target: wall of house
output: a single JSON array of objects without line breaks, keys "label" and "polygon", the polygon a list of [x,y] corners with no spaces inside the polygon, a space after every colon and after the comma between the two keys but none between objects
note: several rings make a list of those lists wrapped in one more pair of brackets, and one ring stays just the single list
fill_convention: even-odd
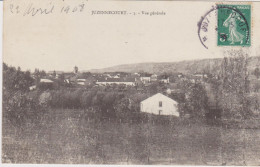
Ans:
[{"label": "wall of house", "polygon": [[151,81],[151,78],[149,77],[140,77],[140,79],[143,83],[147,83]]},{"label": "wall of house", "polygon": [[[152,97],[146,100],[142,101],[140,105],[141,111],[141,112],[152,113],[150,114],[161,115],[173,115],[179,117],[178,107],[177,106],[177,102],[169,98],[165,97],[159,95],[159,96]],[[162,102],[162,106],[159,105],[160,102]]]}]

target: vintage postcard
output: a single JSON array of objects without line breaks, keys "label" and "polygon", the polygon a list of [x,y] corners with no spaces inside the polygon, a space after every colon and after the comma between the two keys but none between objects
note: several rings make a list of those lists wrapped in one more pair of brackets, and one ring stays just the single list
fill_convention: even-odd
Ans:
[{"label": "vintage postcard", "polygon": [[260,165],[260,2],[166,1],[130,1],[58,0],[4,0],[3,50],[2,129],[2,149],[1,160],[3,164],[96,164],[131,165],[223,165],[235,166]]}]

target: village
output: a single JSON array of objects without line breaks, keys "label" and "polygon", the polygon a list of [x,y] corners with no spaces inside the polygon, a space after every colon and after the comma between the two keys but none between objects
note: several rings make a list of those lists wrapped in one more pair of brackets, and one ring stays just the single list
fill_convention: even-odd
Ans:
[{"label": "village", "polygon": [[[140,111],[149,113],[157,115],[173,115],[179,117],[178,104],[172,97],[173,94],[177,95],[181,95],[185,96],[185,92],[180,84],[183,82],[187,82],[193,84],[197,84],[210,85],[206,83],[209,79],[208,74],[202,73],[198,73],[190,75],[185,75],[181,73],[169,74],[165,73],[161,74],[152,74],[143,72],[137,73],[115,72],[96,73],[84,72],[80,72],[77,66],[75,66],[72,72],[68,73],[60,71],[50,71],[46,74],[40,76],[40,74],[36,72],[31,75],[35,80],[36,85],[30,86],[30,90],[32,91],[36,89],[47,90],[66,88],[69,89],[85,89],[89,90],[96,87],[97,88],[102,89],[102,87],[120,87],[122,92],[128,89],[135,89],[136,92],[141,93],[147,93],[150,97],[144,101],[149,101],[147,105],[143,102],[140,103]],[[150,91],[146,89],[156,85],[162,89],[155,91]],[[188,98],[188,94],[186,94],[186,98]],[[159,104],[153,106],[152,104]],[[210,78],[213,78],[212,74]],[[210,105],[216,105],[215,103]],[[167,105],[162,105],[165,103]]]},{"label": "village", "polygon": [[[252,140],[257,137],[259,126],[259,109],[260,71],[258,67],[254,67],[250,72],[243,72],[242,68],[231,67],[236,70],[229,70],[228,62],[235,61],[239,67],[243,61],[224,59],[219,73],[201,72],[195,71],[190,73],[170,72],[153,73],[145,72],[81,72],[77,66],[73,67],[71,72],[55,71],[46,72],[42,70],[36,69],[32,72],[9,66],[4,64],[3,114],[4,120],[3,124],[8,128],[3,129],[4,153],[3,158],[4,162],[21,163],[31,162],[40,163],[47,162],[56,163],[67,162],[65,163],[104,164],[116,163],[125,164],[193,164],[218,165],[233,164],[237,165],[254,164],[259,163],[259,147],[258,140]],[[22,133],[24,139],[20,142],[14,142],[16,138],[21,136]],[[31,143],[25,148],[31,152],[24,151],[24,143]],[[245,141],[249,154],[245,151]],[[237,161],[236,157],[243,157]],[[19,157],[14,160],[13,156]],[[246,141],[247,137],[251,141]],[[232,147],[236,147],[235,152]]]},{"label": "village", "polygon": [[[93,73],[87,72],[81,72],[76,65],[71,72],[55,71],[50,71],[46,73],[37,69],[30,75],[34,80],[34,85],[29,87],[30,91],[33,91],[37,89],[42,91],[51,90],[67,89],[70,90],[90,90],[94,89],[107,91],[124,92],[131,91],[140,94],[145,94],[147,98],[151,99],[151,104],[158,104],[158,106],[150,108],[149,111],[142,109],[142,103],[138,104],[141,111],[151,113],[157,115],[171,115],[180,116],[181,111],[183,116],[189,117],[191,116],[190,112],[182,111],[187,105],[188,101],[192,103],[189,110],[196,110],[205,110],[201,115],[216,119],[221,117],[221,101],[218,96],[218,93],[216,89],[217,83],[220,82],[220,75],[208,73],[204,72],[205,73],[184,74],[180,73],[163,73],[159,74],[143,72],[136,73],[116,72]],[[260,88],[260,81],[258,77],[257,67],[253,74],[249,76],[250,83],[248,86],[248,90],[247,94],[252,94],[257,95]],[[174,104],[167,107],[172,112],[162,112],[162,99],[169,99],[165,101],[170,101]],[[257,113],[259,108],[259,100],[257,97],[253,97],[251,109]],[[193,95],[194,88],[199,88],[197,96]],[[199,106],[194,106],[194,103],[198,103]],[[201,98],[199,100],[195,98]],[[178,114],[174,113],[178,111]]]}]

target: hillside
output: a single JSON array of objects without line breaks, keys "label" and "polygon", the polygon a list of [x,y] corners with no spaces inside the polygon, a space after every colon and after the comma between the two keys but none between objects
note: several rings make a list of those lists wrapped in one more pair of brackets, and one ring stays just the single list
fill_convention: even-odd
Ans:
[{"label": "hillside", "polygon": [[[221,57],[216,59],[210,59],[194,60],[175,62],[152,63],[148,63],[128,64],[121,65],[100,69],[94,69],[89,71],[94,73],[113,72],[130,72],[128,73],[143,72],[156,73],[158,74],[166,72],[169,73],[183,73],[185,74],[190,73],[188,74],[200,73],[204,71],[210,72],[211,73],[215,73],[219,72],[222,61]],[[260,65],[260,56],[256,57],[251,57],[249,60],[249,71],[252,71],[256,66]]]}]

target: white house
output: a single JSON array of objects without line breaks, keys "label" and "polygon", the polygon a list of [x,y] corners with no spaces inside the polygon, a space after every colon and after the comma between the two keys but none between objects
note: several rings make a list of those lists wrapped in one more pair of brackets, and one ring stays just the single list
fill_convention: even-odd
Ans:
[{"label": "white house", "polygon": [[168,84],[169,82],[170,84],[169,78],[168,76],[168,78],[164,78],[160,79],[160,82]]},{"label": "white house", "polygon": [[40,83],[53,83],[53,81],[49,79],[40,79]]},{"label": "white house", "polygon": [[81,85],[85,85],[86,79],[77,79],[77,84]]},{"label": "white house", "polygon": [[99,78],[101,79],[97,79],[96,84],[99,85],[110,85],[114,84],[121,85],[121,84],[129,86],[135,86],[136,78]]},{"label": "white house", "polygon": [[150,80],[154,82],[155,81],[157,81],[158,75],[156,74],[154,74],[152,75]]},{"label": "white house", "polygon": [[141,74],[140,79],[142,82],[142,83],[146,84],[151,82],[151,78],[152,74]]},{"label": "white house", "polygon": [[141,112],[152,113],[150,114],[161,115],[173,115],[179,117],[178,106],[177,108],[178,103],[172,99],[160,93],[158,93],[146,99],[140,103]]},{"label": "white house", "polygon": [[30,86],[29,89],[31,91],[36,89],[36,85],[32,85],[34,86]]}]

